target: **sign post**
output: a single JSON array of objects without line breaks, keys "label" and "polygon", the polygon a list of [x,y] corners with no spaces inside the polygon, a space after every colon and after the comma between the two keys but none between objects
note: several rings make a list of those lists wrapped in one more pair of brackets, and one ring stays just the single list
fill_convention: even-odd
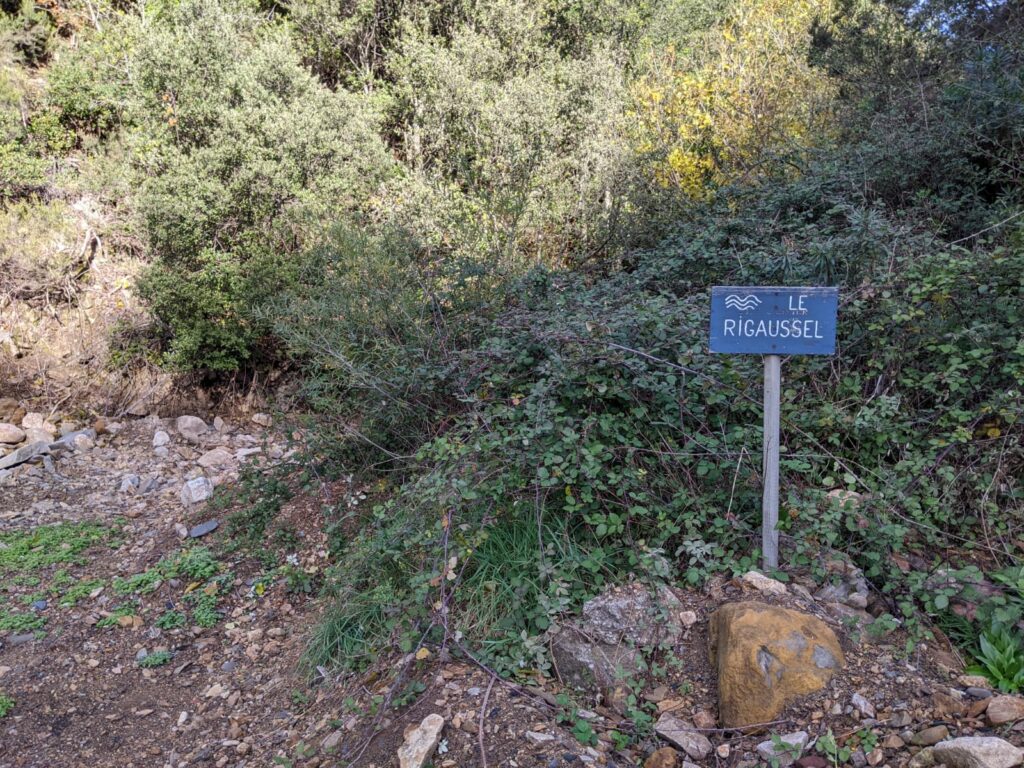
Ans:
[{"label": "sign post", "polygon": [[780,401],[781,383],[781,355],[800,354],[830,355],[834,353],[838,300],[838,289],[822,287],[782,287],[714,286],[711,292],[710,352],[715,353],[738,354],[762,354],[764,358],[762,549],[765,568],[778,568],[778,530]]}]

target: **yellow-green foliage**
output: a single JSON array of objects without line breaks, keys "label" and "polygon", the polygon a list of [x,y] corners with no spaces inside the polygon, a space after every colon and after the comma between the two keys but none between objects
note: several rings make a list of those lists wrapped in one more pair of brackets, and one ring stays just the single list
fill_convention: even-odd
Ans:
[{"label": "yellow-green foliage", "polygon": [[763,163],[774,153],[815,144],[828,137],[834,86],[826,74],[808,64],[811,26],[815,19],[828,12],[829,0],[737,0],[720,23],[699,38],[695,46],[684,50],[671,45],[648,51],[648,72],[635,83],[632,114],[635,147],[650,160],[650,172],[662,185],[676,187],[691,198],[705,198],[714,187],[731,181],[755,179],[764,170]]},{"label": "yellow-green foliage", "polygon": [[47,201],[21,200],[0,208],[0,290],[31,284],[39,286],[51,285],[67,274],[69,269],[83,253],[84,237],[69,206],[61,200]]}]

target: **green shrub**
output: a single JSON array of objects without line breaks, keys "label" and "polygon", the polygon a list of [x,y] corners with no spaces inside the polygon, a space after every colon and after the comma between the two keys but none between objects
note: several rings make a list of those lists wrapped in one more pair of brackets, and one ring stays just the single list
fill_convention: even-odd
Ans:
[{"label": "green shrub", "polygon": [[140,41],[135,57],[140,97],[135,120],[153,137],[146,152],[138,156],[143,181],[138,212],[157,263],[140,285],[157,318],[164,323],[169,343],[167,361],[185,369],[231,370],[258,355],[258,344],[269,330],[252,311],[292,283],[297,257],[326,214],[341,216],[358,211],[389,171],[390,162],[375,131],[377,120],[374,105],[362,96],[327,90],[302,68],[282,28],[264,22],[250,4],[226,0],[218,3],[185,2],[170,8]]},{"label": "green shrub", "polygon": [[6,717],[13,709],[15,705],[15,700],[6,693],[0,692],[0,718]]}]

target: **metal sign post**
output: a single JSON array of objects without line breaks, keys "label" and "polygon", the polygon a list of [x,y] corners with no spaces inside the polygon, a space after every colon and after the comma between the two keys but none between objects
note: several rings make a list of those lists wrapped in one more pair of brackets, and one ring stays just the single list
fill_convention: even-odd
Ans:
[{"label": "metal sign post", "polygon": [[834,353],[838,302],[837,288],[813,287],[794,287],[715,286],[711,292],[710,352],[715,353],[764,355],[763,471],[762,528],[762,549],[765,569],[778,568],[778,522],[781,374],[781,355],[800,354],[830,355]]}]

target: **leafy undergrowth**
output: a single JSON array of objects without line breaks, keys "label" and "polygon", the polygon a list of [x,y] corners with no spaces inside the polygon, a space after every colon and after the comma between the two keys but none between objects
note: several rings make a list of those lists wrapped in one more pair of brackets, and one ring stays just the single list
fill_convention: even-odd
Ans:
[{"label": "leafy undergrowth", "polygon": [[[119,548],[123,542],[118,523],[109,526],[93,523],[62,523],[56,525],[39,527],[28,531],[16,531],[0,534],[0,571],[4,584],[0,589],[0,631],[25,632],[43,630],[48,619],[37,608],[53,600],[63,607],[70,607],[102,585],[103,581],[72,577],[69,572],[86,565],[99,547]],[[23,588],[35,590],[16,599],[10,596]]]}]

